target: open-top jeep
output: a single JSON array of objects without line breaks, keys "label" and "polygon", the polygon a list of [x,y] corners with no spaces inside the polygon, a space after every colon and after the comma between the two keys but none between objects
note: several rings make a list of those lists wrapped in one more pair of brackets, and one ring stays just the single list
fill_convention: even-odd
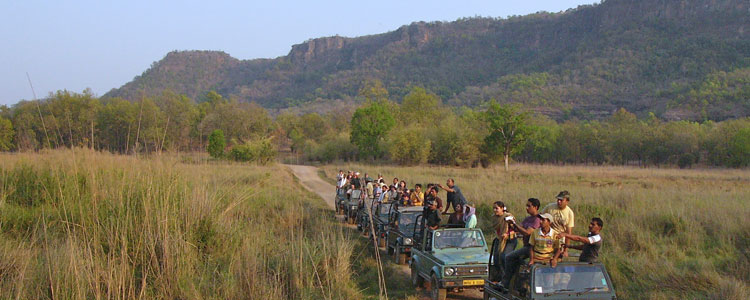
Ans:
[{"label": "open-top jeep", "polygon": [[390,223],[389,229],[386,235],[387,244],[386,245],[388,254],[393,254],[395,262],[398,264],[405,264],[407,255],[410,255],[410,251],[413,244],[414,231],[416,227],[416,218],[422,215],[424,208],[421,206],[410,206],[408,207],[402,207],[396,210],[392,210],[389,217]]},{"label": "open-top jeep", "polygon": [[[415,240],[422,240],[415,244],[411,251],[411,261],[410,265],[412,283],[417,287],[424,285],[426,289],[430,290],[432,299],[445,300],[448,291],[457,292],[470,288],[482,289],[489,273],[487,262],[490,255],[481,229],[457,228],[439,228],[435,230],[425,229],[422,225],[421,229],[415,230]],[[420,226],[422,219],[421,215],[416,223]]]},{"label": "open-top jeep", "polygon": [[[358,211],[357,224],[357,228],[361,231],[367,236],[370,234],[370,218],[371,220],[370,214],[376,209],[377,205],[377,199],[373,198],[370,198],[362,202],[363,204]],[[373,220],[374,222],[374,215]]]},{"label": "open-top jeep", "polygon": [[[546,264],[522,265],[518,273],[513,276],[509,289],[485,280],[484,289],[484,299],[510,300],[533,299],[548,299],[552,300],[573,299],[616,299],[614,288],[605,267],[602,263],[592,263],[573,261],[561,261],[554,268]],[[492,264],[492,256],[488,261]],[[571,255],[570,259],[578,258]],[[497,246],[493,241],[493,247]]]},{"label": "open-top jeep", "polygon": [[354,224],[360,204],[364,197],[363,198],[364,193],[360,190],[353,190],[348,200],[344,199],[343,204],[343,210],[346,221],[350,224]]},{"label": "open-top jeep", "polygon": [[389,216],[392,209],[395,208],[395,202],[390,202],[386,203],[378,203],[373,211],[373,225],[376,236],[374,237],[377,238],[379,247],[385,247],[386,243],[386,235],[388,227]]}]

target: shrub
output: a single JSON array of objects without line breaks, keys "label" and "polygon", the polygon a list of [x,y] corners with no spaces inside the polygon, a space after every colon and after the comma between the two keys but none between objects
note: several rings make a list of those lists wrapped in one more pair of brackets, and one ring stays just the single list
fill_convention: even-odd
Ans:
[{"label": "shrub", "polygon": [[406,128],[392,135],[390,141],[388,148],[391,159],[402,165],[414,165],[426,162],[430,151],[430,141],[423,138],[422,130],[415,128]]},{"label": "shrub", "polygon": [[236,161],[247,162],[256,162],[262,164],[266,164],[273,160],[276,155],[276,150],[270,138],[266,138],[253,141],[249,141],[237,146],[233,147],[229,154],[232,159]]},{"label": "shrub", "polygon": [[226,147],[226,143],[223,132],[222,130],[216,129],[211,134],[209,137],[207,150],[212,158],[219,158],[223,156],[223,152],[225,147]]}]

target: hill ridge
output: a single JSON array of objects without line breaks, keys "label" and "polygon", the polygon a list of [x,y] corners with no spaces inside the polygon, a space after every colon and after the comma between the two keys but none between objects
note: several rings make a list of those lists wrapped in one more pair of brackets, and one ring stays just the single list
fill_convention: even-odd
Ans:
[{"label": "hill ridge", "polygon": [[[735,98],[750,97],[742,93],[712,100],[711,106],[695,107],[689,93],[721,72],[734,72],[750,66],[750,3],[740,0],[608,0],[599,4],[582,6],[559,13],[540,12],[528,15],[505,18],[464,18],[449,22],[413,22],[388,32],[357,37],[332,36],[315,38],[293,45],[287,55],[269,59],[238,60],[221,51],[173,51],[132,81],[103,95],[130,99],[171,89],[197,100],[210,90],[244,101],[254,101],[268,108],[283,108],[330,100],[357,101],[357,92],[363,81],[376,79],[384,82],[394,100],[399,100],[413,85],[422,86],[440,95],[448,104],[474,106],[491,98],[504,102],[519,102],[557,118],[598,118],[620,107],[642,114],[653,112],[662,117],[694,119],[706,117],[717,120],[750,115],[750,109]],[[182,70],[171,64],[175,61],[184,63]]]}]

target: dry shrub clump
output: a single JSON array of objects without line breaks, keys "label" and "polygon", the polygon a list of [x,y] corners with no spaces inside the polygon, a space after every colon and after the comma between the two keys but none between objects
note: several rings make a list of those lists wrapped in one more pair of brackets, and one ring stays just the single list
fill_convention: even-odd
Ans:
[{"label": "dry shrub clump", "polygon": [[750,286],[750,223],[746,221],[750,213],[750,171],[719,169],[700,170],[648,169],[629,167],[601,167],[520,165],[506,173],[502,168],[476,169],[452,168],[436,166],[406,167],[350,165],[324,166],[326,177],[333,177],[340,168],[367,172],[371,175],[383,174],[389,184],[394,176],[412,185],[418,183],[445,183],[447,178],[454,178],[468,200],[478,207],[479,225],[491,239],[494,235],[491,225],[491,203],[502,200],[517,217],[525,217],[525,201],[531,197],[540,199],[543,206],[554,202],[554,197],[560,190],[569,190],[572,196],[570,204],[576,215],[574,234],[585,235],[590,218],[599,217],[604,220],[602,257],[616,285],[618,296],[624,299],[673,299],[677,298],[746,299]]},{"label": "dry shrub clump", "polygon": [[113,155],[79,149],[53,151],[40,154],[0,154],[0,298],[31,299],[256,299],[358,298],[359,293],[351,279],[350,263],[353,250],[348,237],[328,220],[320,201],[295,186],[293,177],[281,167],[215,163],[185,164],[177,157],[167,155],[143,158]]}]

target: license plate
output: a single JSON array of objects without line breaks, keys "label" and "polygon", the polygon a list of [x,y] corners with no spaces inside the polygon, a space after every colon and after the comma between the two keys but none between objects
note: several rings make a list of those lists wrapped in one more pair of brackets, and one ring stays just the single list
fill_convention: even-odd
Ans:
[{"label": "license plate", "polygon": [[482,279],[478,280],[463,280],[463,284],[464,286],[471,285],[482,285],[484,284],[484,280],[480,280]]}]

